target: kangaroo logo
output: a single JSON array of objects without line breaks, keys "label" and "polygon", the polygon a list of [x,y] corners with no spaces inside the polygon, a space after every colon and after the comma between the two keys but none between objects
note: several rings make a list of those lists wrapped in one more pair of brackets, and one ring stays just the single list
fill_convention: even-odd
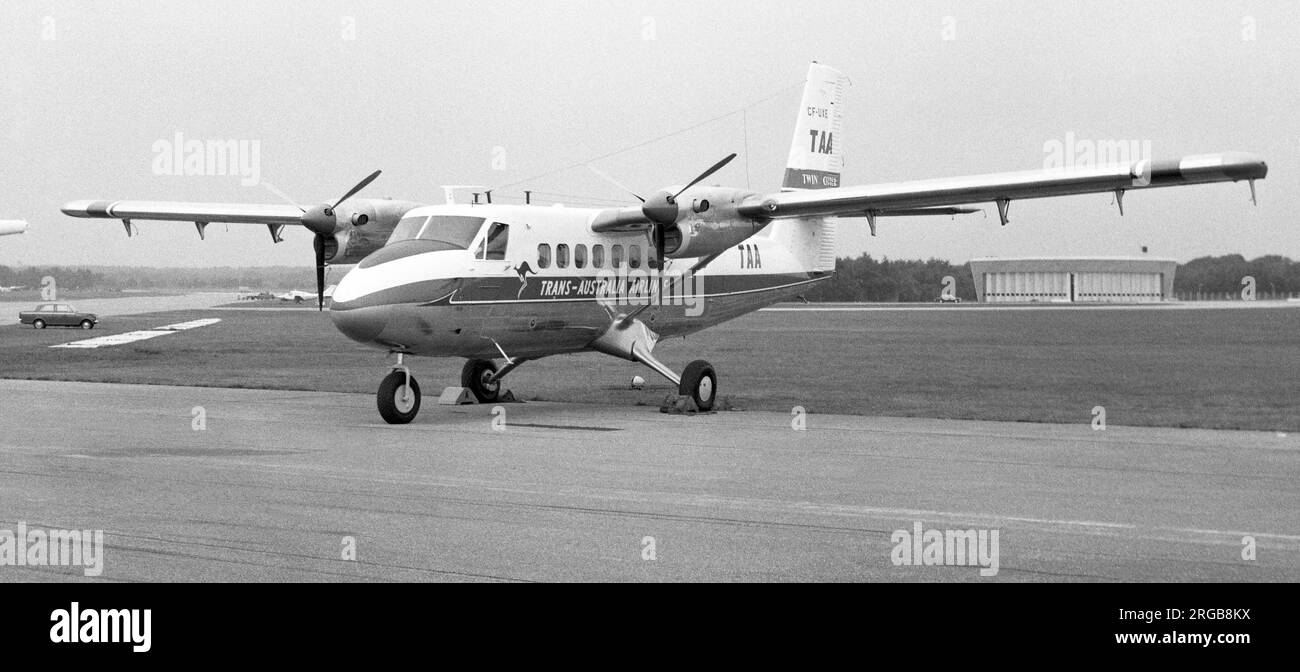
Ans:
[{"label": "kangaroo logo", "polygon": [[521,281],[521,285],[517,293],[517,299],[521,298],[522,293],[528,284],[527,275],[530,273],[535,275],[538,273],[533,270],[526,260],[514,268]]}]

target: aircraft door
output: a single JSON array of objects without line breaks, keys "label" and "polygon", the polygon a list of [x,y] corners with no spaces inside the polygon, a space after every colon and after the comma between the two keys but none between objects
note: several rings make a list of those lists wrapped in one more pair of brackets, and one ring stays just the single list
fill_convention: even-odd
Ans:
[{"label": "aircraft door", "polygon": [[482,278],[480,286],[484,289],[495,289],[504,291],[507,279],[511,278],[518,274],[509,243],[510,225],[501,222],[489,221],[484,227],[483,232],[474,247],[471,273]]}]

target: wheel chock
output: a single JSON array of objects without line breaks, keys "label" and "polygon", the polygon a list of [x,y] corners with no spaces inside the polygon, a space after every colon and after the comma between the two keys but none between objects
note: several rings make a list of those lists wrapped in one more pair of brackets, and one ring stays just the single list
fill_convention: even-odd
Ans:
[{"label": "wheel chock", "polygon": [[692,415],[700,413],[700,410],[690,395],[681,395],[667,394],[664,400],[660,407],[660,412],[670,414],[681,414]]},{"label": "wheel chock", "polygon": [[470,390],[463,387],[455,386],[453,387],[446,387],[442,392],[438,400],[438,405],[459,405],[472,404],[476,403],[476,399]]}]

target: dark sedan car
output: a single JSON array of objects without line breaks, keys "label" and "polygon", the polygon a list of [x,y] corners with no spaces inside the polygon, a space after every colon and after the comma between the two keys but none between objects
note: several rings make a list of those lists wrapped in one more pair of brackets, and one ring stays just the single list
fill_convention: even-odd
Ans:
[{"label": "dark sedan car", "polygon": [[92,329],[100,321],[96,315],[77,311],[70,305],[62,303],[39,304],[34,311],[24,311],[19,314],[21,324],[30,324],[39,330],[49,326],[56,326],[79,327],[83,329]]}]

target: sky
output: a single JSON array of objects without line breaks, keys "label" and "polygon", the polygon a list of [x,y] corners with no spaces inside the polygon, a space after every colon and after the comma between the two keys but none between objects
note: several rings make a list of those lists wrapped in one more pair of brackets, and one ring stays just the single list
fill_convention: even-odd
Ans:
[{"label": "sky", "polygon": [[[385,171],[362,195],[442,204],[444,184],[494,185],[502,201],[534,189],[544,203],[632,205],[631,197],[579,164],[586,161],[642,194],[687,181],[730,152],[741,155],[708,182],[763,191],[778,190],[809,60],[840,68],[850,79],[842,143],[845,185],[1043,168],[1051,147],[1072,143],[1129,143],[1157,159],[1220,151],[1255,152],[1270,164],[1254,207],[1246,184],[1219,184],[1128,193],[1122,218],[1108,194],[1012,202],[1010,225],[1001,227],[991,203],[974,216],[884,219],[871,239],[864,219],[845,220],[840,227],[839,255],[964,260],[984,256],[1134,255],[1147,245],[1150,255],[1180,260],[1232,253],[1300,257],[1300,184],[1300,1],[895,2],[762,0],[673,2],[286,2],[190,1],[162,2],[0,0],[0,219],[27,219],[29,232],[0,239],[0,265],[310,266],[311,235],[294,229],[276,246],[263,226],[213,225],[202,242],[190,224],[142,222],[131,240],[116,221],[71,219],[58,212],[62,203],[79,199],[283,203],[268,185],[305,204],[332,201],[373,170]],[[246,164],[192,176],[162,159],[179,134],[183,141],[236,141]]]}]

